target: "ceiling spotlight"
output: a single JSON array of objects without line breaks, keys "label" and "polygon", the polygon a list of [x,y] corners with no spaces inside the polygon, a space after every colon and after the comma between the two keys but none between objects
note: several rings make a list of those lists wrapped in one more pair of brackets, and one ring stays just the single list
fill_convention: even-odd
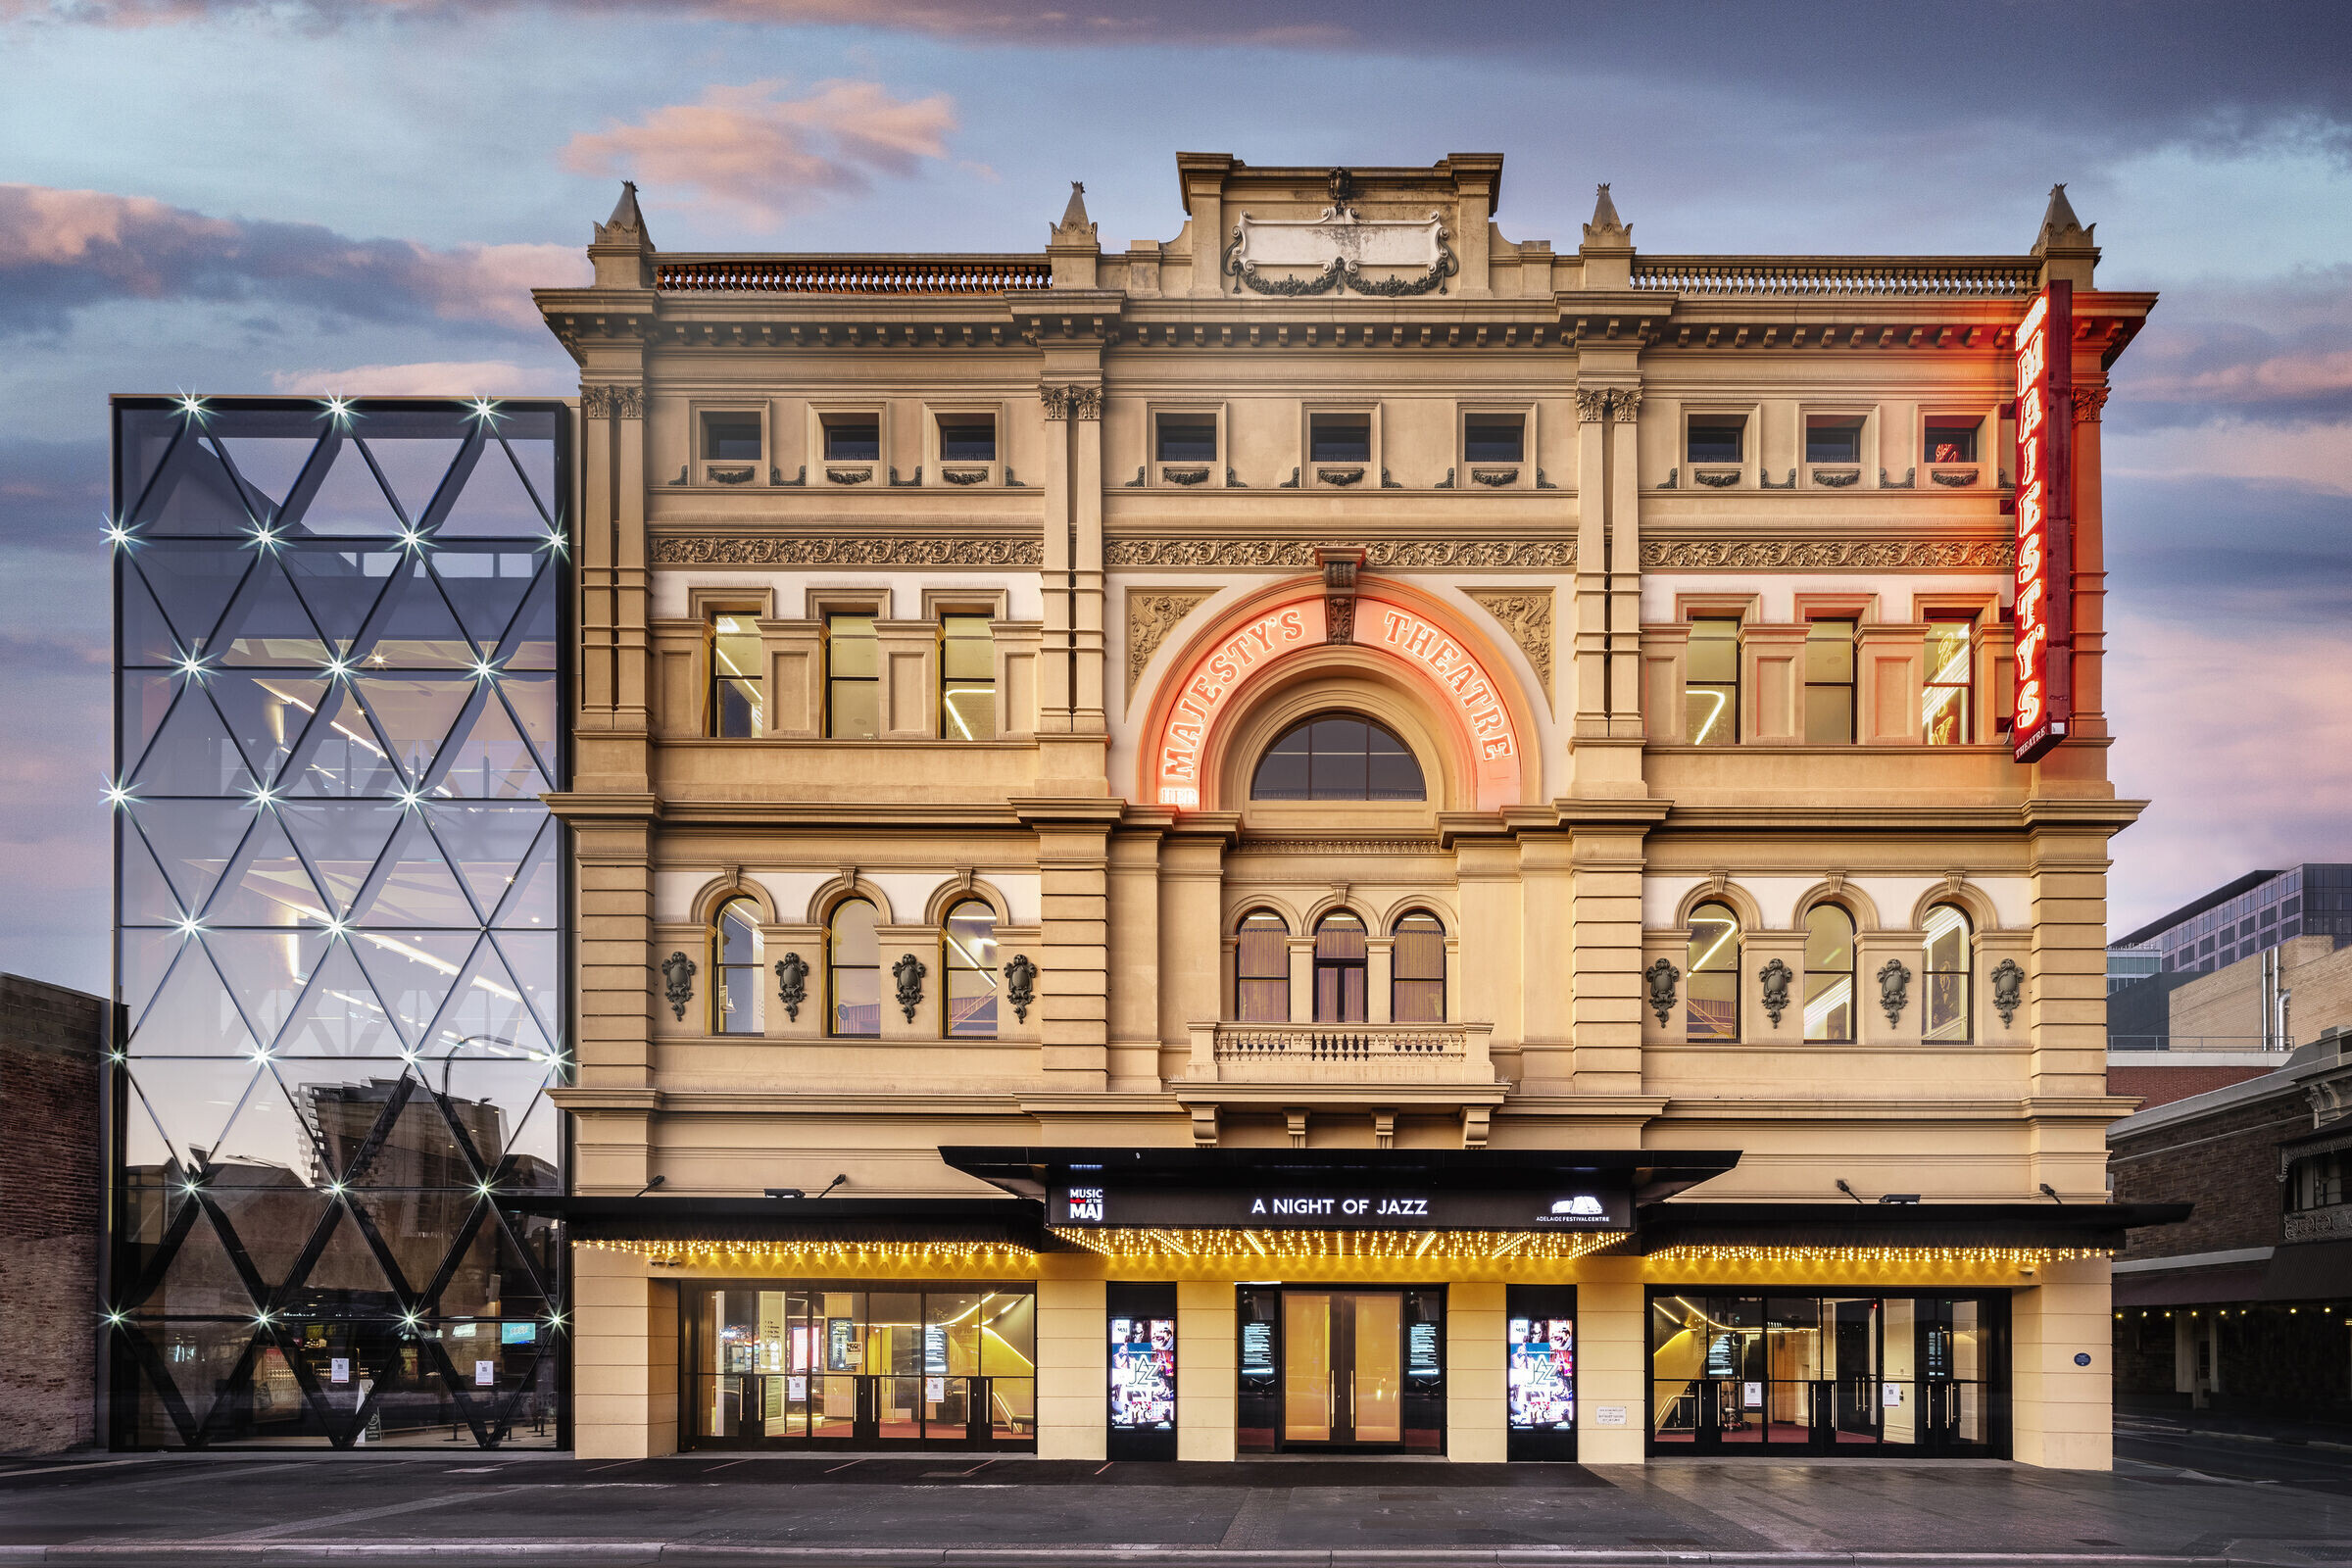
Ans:
[{"label": "ceiling spotlight", "polygon": [[105,520],[104,535],[110,546],[114,548],[124,548],[136,542],[138,536],[132,531],[111,516]]},{"label": "ceiling spotlight", "polygon": [[185,652],[180,655],[174,662],[174,668],[183,677],[201,681],[211,673],[201,653]]},{"label": "ceiling spotlight", "polygon": [[543,537],[542,547],[556,554],[567,554],[568,542],[561,530],[551,530]]},{"label": "ceiling spotlight", "polygon": [[420,553],[433,542],[412,525],[404,525],[399,534],[399,540],[403,548]]},{"label": "ceiling spotlight", "polygon": [[281,534],[267,522],[256,526],[251,535],[251,540],[254,545],[265,550],[275,549],[281,542]]},{"label": "ceiling spotlight", "polygon": [[198,915],[186,914],[173,923],[183,939],[200,936],[206,929]]},{"label": "ceiling spotlight", "polygon": [[246,793],[251,804],[258,808],[273,808],[279,804],[279,797],[271,786],[263,784]]},{"label": "ceiling spotlight", "polygon": [[349,679],[356,667],[347,656],[337,654],[329,656],[322,667],[323,672],[331,680]]},{"label": "ceiling spotlight", "polygon": [[487,655],[476,660],[469,672],[476,680],[495,680],[501,671]]},{"label": "ceiling spotlight", "polygon": [[470,414],[472,417],[486,421],[493,421],[502,416],[494,400],[477,396],[470,400]]},{"label": "ceiling spotlight", "polygon": [[175,400],[178,412],[182,417],[192,421],[200,422],[206,417],[208,411],[202,399],[196,395],[184,392],[178,393]]},{"label": "ceiling spotlight", "polygon": [[120,809],[136,803],[136,797],[125,783],[109,782],[104,789],[103,796],[110,808]]},{"label": "ceiling spotlight", "polygon": [[354,416],[350,400],[338,395],[329,394],[320,400],[324,412],[322,416],[338,424],[348,424]]}]

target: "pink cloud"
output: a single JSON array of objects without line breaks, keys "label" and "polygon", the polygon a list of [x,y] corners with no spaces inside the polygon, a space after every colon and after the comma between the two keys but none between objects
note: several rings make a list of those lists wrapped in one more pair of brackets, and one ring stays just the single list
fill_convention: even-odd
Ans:
[{"label": "pink cloud", "polygon": [[554,244],[464,245],[439,249],[402,238],[353,239],[319,225],[212,217],[139,196],[0,183],[0,332],[58,327],[73,311],[123,299],[184,299],[285,304],[367,319],[431,318],[489,325],[527,335],[542,328],[528,289],[586,281],[587,268],[581,251]]},{"label": "pink cloud", "polygon": [[659,107],[637,123],[575,135],[563,156],[566,167],[581,173],[625,173],[664,191],[689,191],[734,211],[759,227],[769,228],[825,195],[866,191],[875,175],[909,177],[927,161],[947,158],[946,136],[957,127],[953,101],[943,93],[912,100],[895,98],[877,82],[835,79],[819,82],[806,98],[777,98],[782,83],[772,80],[710,87],[697,103]]},{"label": "pink cloud", "polygon": [[338,394],[376,396],[564,396],[577,390],[577,370],[503,360],[363,365],[342,368],[314,368],[271,372],[272,390],[282,394],[316,396]]}]

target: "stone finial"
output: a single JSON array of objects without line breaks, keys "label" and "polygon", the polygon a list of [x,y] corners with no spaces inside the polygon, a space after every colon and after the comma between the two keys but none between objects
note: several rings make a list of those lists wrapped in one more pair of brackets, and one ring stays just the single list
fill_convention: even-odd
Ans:
[{"label": "stone finial", "polygon": [[1090,219],[1084,200],[1084,182],[1073,181],[1071,194],[1061,219],[1051,230],[1050,243],[1057,245],[1097,245],[1097,226]]},{"label": "stone finial", "polygon": [[594,285],[598,287],[648,288],[653,286],[656,252],[638,203],[636,187],[632,181],[623,181],[619,197],[608,221],[596,224],[588,253],[595,270]]},{"label": "stone finial", "polygon": [[1589,246],[1627,246],[1631,244],[1630,225],[1621,220],[1612,201],[1610,184],[1602,183],[1597,186],[1596,199],[1592,220],[1584,226],[1584,245]]},{"label": "stone finial", "polygon": [[2044,218],[2031,254],[2040,256],[2054,249],[2080,250],[2095,245],[2095,225],[2082,225],[2067,197],[2065,183],[2059,183],[2052,186]]}]

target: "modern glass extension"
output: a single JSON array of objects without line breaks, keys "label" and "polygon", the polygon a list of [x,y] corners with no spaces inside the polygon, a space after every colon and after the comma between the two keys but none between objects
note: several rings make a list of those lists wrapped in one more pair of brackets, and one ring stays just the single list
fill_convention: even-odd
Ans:
[{"label": "modern glass extension", "polygon": [[562,830],[540,798],[563,784],[569,595],[567,411],[556,402],[122,398],[115,403],[116,827],[118,1039],[110,1094],[116,1174],[107,1286],[111,1440],[118,1448],[239,1444],[558,1446],[564,1442],[565,1306],[560,1235],[521,1201],[563,1189],[565,1140],[548,1090],[568,1070],[562,939],[567,906]]}]

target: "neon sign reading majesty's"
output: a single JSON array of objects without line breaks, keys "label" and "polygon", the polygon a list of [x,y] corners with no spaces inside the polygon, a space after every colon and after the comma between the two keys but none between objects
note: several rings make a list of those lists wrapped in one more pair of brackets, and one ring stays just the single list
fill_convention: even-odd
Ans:
[{"label": "neon sign reading majesty's", "polygon": [[2071,283],[2059,280],[2045,286],[2018,329],[2016,340],[2016,428],[2017,436],[2015,648],[2013,756],[2020,762],[2034,760],[2066,737],[2071,719],[2072,550],[2073,540]]}]

